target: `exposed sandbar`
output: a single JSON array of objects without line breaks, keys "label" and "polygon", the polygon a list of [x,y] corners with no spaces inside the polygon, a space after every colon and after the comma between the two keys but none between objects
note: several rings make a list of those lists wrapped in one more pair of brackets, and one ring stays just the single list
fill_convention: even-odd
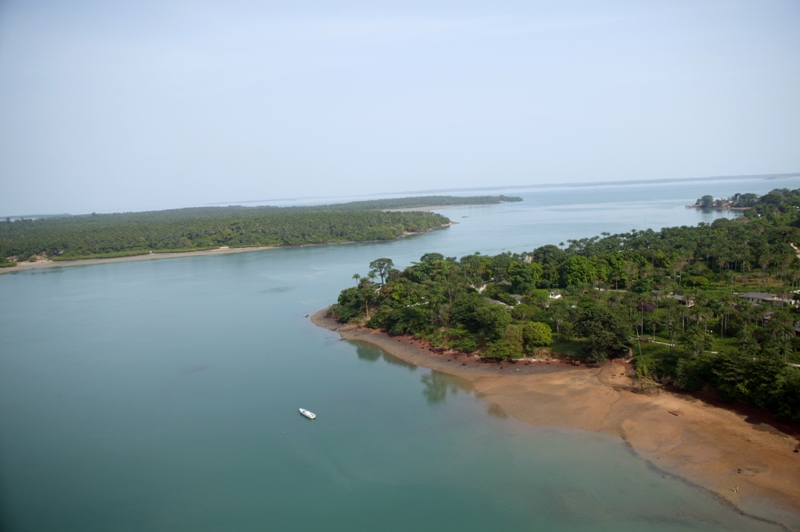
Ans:
[{"label": "exposed sandbar", "polygon": [[407,337],[395,337],[371,329],[341,324],[325,316],[326,308],[311,317],[316,325],[339,333],[344,339],[369,342],[408,362],[467,379],[476,394],[518,420],[534,425],[573,428],[607,433],[623,439],[642,457],[657,467],[704,488],[749,514],[777,521],[792,529],[800,529],[800,453],[794,452],[800,444],[797,437],[783,432],[747,414],[716,406],[691,396],[662,391],[655,396],[634,392],[633,368],[619,361],[593,367],[577,366],[555,361],[508,364],[488,364],[466,355],[436,354],[423,342]]}]

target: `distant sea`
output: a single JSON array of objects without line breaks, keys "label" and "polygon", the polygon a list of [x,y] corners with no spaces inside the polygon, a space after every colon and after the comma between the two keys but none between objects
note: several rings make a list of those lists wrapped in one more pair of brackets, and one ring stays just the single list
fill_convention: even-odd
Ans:
[{"label": "distant sea", "polygon": [[[800,178],[502,191],[523,196],[524,202],[439,209],[459,225],[393,242],[301,247],[236,254],[34,270],[0,276],[0,529],[5,530],[114,531],[138,530],[365,530],[754,531],[779,529],[744,516],[707,493],[646,464],[617,439],[596,433],[531,426],[512,420],[470,393],[461,380],[404,363],[369,345],[339,341],[338,335],[313,326],[305,316],[329,304],[377,257],[391,257],[399,268],[432,251],[451,256],[529,251],[536,247],[594,235],[708,222],[734,213],[704,212],[684,207],[703,195],[728,196],[736,192],[766,193],[773,188],[800,188]],[[297,414],[300,406],[319,414],[313,423]]]}]

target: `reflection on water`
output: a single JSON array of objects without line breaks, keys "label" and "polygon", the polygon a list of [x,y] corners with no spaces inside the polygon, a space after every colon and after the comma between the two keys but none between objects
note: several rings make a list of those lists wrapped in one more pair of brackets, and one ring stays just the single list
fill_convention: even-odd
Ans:
[{"label": "reflection on water", "polygon": [[371,344],[355,341],[351,341],[350,343],[356,347],[356,352],[359,359],[373,362],[382,358],[385,362],[391,365],[398,366],[406,368],[410,371],[416,371],[417,367],[416,365],[409,363],[390,354],[382,349]]},{"label": "reflection on water", "polygon": [[416,371],[417,367],[416,365],[409,363],[386,352],[382,351],[381,350],[383,358],[385,362],[391,365],[403,367],[411,371]]},{"label": "reflection on water", "polygon": [[278,287],[274,287],[262,290],[259,292],[262,293],[267,294],[272,293],[277,294],[287,292],[293,290],[293,287],[287,286],[276,286]]},{"label": "reflection on water", "polygon": [[[470,392],[473,386],[470,382],[458,377],[435,371],[431,371],[420,377],[424,388],[422,392],[428,404],[433,405],[441,403],[446,399],[448,392],[453,396],[460,391]],[[356,353],[359,359],[371,362],[375,362],[381,359],[390,365],[402,367],[415,372],[418,366],[405,361],[393,355],[374,345],[358,341],[350,341],[356,348]],[[503,418],[507,417],[500,407],[495,405],[489,405],[489,412],[493,417]]]},{"label": "reflection on water", "polygon": [[695,209],[700,215],[701,221],[705,223],[711,223],[718,218],[727,218],[734,219],[744,215],[743,211],[720,210],[710,209]]},{"label": "reflection on water", "polygon": [[487,413],[493,417],[503,419],[508,417],[504,410],[498,404],[488,403]]},{"label": "reflection on water", "polygon": [[469,392],[472,388],[472,384],[463,379],[433,370],[432,373],[421,376],[421,382],[424,384],[423,393],[428,403],[432,405],[440,403],[445,400],[448,391],[453,395],[457,394],[459,390]]},{"label": "reflection on water", "polygon": [[381,357],[381,351],[371,345],[357,342],[352,342],[356,347],[356,351],[358,358],[362,360],[366,360],[372,362],[379,360]]},{"label": "reflection on water", "polygon": [[[43,275],[60,274],[64,272],[64,268],[58,267],[47,267],[49,268],[35,269],[29,270],[24,273],[28,273],[31,275]],[[18,272],[8,272],[11,273],[23,273],[25,270]]]}]

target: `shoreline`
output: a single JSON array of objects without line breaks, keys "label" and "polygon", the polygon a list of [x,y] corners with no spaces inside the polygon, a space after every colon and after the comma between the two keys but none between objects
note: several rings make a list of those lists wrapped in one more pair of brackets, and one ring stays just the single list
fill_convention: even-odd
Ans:
[{"label": "shoreline", "polygon": [[339,334],[343,339],[370,343],[407,362],[459,377],[469,382],[475,394],[515,419],[532,425],[578,429],[605,433],[618,438],[653,467],[705,490],[752,518],[774,522],[788,529],[800,529],[800,453],[794,452],[800,445],[797,438],[782,432],[745,414],[712,405],[693,396],[662,391],[654,396],[634,391],[634,368],[617,359],[603,365],[577,366],[554,360],[541,362],[485,363],[470,355],[433,352],[425,342],[409,337],[394,337],[382,332],[349,324],[341,324],[325,316],[326,307],[309,318],[316,325]]},{"label": "shoreline", "polygon": [[13,267],[4,268],[0,269],[0,275],[10,273],[57,267],[68,267],[127,262],[143,261],[184,257],[227,254],[275,249],[281,246],[265,246],[263,247],[231,248],[221,247],[216,249],[181,252],[147,253],[122,257],[77,259],[73,260],[58,261],[48,260],[33,262],[22,262]]},{"label": "shoreline", "polygon": [[60,261],[46,260],[34,262],[21,262],[12,267],[0,268],[0,275],[46,268],[83,266],[113,263],[142,261],[197,256],[216,255],[249,252],[276,249],[283,249],[313,246],[336,245],[385,242],[391,242],[414,235],[418,235],[459,224],[452,221],[446,224],[421,231],[413,232],[405,232],[397,237],[389,240],[374,240],[312,243],[282,246],[266,246],[229,248],[224,246],[216,249],[179,252],[162,252],[156,253],[152,252],[122,257],[76,259]]}]

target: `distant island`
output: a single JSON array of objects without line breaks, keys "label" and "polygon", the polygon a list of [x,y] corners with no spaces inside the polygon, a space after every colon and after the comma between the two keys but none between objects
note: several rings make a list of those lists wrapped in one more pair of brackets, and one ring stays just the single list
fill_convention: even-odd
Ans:
[{"label": "distant island", "polygon": [[0,267],[12,267],[19,262],[59,261],[129,257],[148,254],[205,251],[223,248],[250,248],[397,239],[402,236],[448,226],[451,222],[447,217],[431,212],[384,212],[388,210],[416,209],[437,206],[496,204],[523,200],[519,197],[501,196],[431,196],[370,200],[328,205],[280,207],[270,206],[247,207],[241,206],[192,208],[132,213],[98,214],[73,216],[65,215],[33,219],[0,220]]},{"label": "distant island", "polygon": [[698,199],[694,205],[689,205],[686,207],[708,210],[744,210],[749,209],[756,205],[760,197],[756,194],[751,193],[739,194],[738,193],[728,198],[722,198],[716,199],[710,195],[705,195]]}]

